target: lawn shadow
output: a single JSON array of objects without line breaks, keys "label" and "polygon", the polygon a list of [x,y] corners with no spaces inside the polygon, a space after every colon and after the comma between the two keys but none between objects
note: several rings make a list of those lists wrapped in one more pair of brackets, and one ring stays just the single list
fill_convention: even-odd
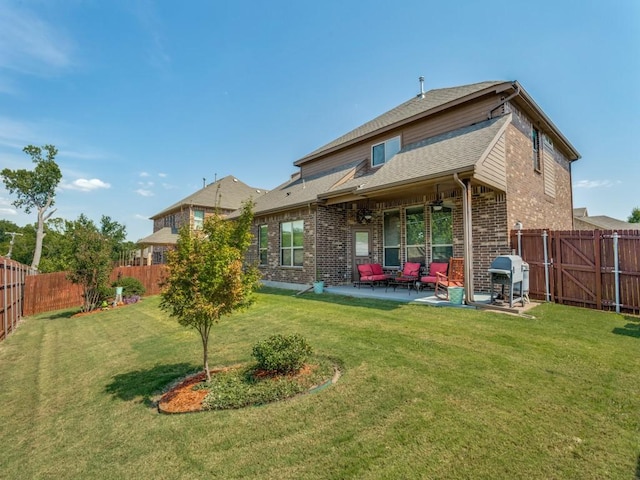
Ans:
[{"label": "lawn shadow", "polygon": [[404,304],[393,300],[376,299],[360,297],[355,297],[334,293],[324,293],[320,295],[309,292],[302,294],[298,294],[291,290],[282,289],[271,287],[263,287],[257,291],[260,293],[285,297],[294,297],[310,301],[315,301],[340,305],[363,307],[390,311],[398,308]]},{"label": "lawn shadow", "polygon": [[625,315],[625,319],[630,321],[633,323],[628,323],[623,327],[617,327],[612,330],[612,333],[616,334],[621,335],[629,336],[635,338],[640,338],[640,322],[636,319]]},{"label": "lawn shadow", "polygon": [[79,313],[79,310],[63,310],[65,311],[61,311],[48,315],[47,314],[46,320],[53,320],[66,318],[70,318]]},{"label": "lawn shadow", "polygon": [[135,370],[130,372],[114,375],[111,382],[105,388],[105,392],[126,401],[137,399],[142,403],[152,408],[156,404],[152,401],[152,397],[158,394],[172,382],[197,371],[199,367],[186,363],[178,363],[174,364],[164,365],[160,364],[148,369],[140,370]]},{"label": "lawn shadow", "polygon": [[314,301],[342,305],[358,307],[371,308],[381,310],[389,311],[397,309],[401,307],[403,303],[392,300],[376,299],[349,296],[335,293],[324,293],[321,295],[311,293],[301,295],[298,297],[310,301]]}]

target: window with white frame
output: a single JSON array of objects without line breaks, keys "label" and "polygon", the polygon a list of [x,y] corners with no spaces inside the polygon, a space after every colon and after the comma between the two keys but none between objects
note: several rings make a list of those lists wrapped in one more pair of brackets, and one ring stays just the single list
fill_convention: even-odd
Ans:
[{"label": "window with white frame", "polygon": [[389,160],[401,150],[401,145],[400,135],[380,143],[373,145],[371,154],[372,162],[372,166],[380,166]]},{"label": "window with white frame", "polygon": [[258,234],[259,264],[262,265],[267,265],[268,237],[267,238],[268,230],[268,225],[260,225]]},{"label": "window with white frame", "polygon": [[285,222],[281,223],[281,266],[298,267],[303,266],[304,254],[303,240],[304,240],[304,220],[299,220],[297,221]]},{"label": "window with white frame", "polygon": [[411,262],[424,264],[426,255],[426,234],[424,210],[422,205],[417,207],[411,207],[406,209],[405,237],[406,241],[406,261]]},{"label": "window with white frame", "polygon": [[384,264],[385,267],[400,267],[400,213],[397,209],[393,211],[384,212],[383,229],[384,229],[383,236]]},{"label": "window with white frame", "polygon": [[193,215],[193,226],[194,230],[199,230],[203,228],[204,220],[204,210],[194,210]]},{"label": "window with white frame", "polygon": [[442,261],[447,262],[453,255],[453,220],[452,209],[444,206],[440,209],[431,211],[431,261]]}]

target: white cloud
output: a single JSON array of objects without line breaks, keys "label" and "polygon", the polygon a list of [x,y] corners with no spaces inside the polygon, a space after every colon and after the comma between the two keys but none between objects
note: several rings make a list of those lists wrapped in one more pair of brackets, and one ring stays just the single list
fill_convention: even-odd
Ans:
[{"label": "white cloud", "polygon": [[17,215],[17,211],[15,209],[9,208],[0,207],[0,214],[5,215],[9,215],[13,216]]},{"label": "white cloud", "polygon": [[111,187],[111,185],[98,179],[87,179],[81,178],[69,183],[65,183],[63,182],[60,186],[61,189],[66,190],[75,190],[87,192],[103,188],[107,189]]},{"label": "white cloud", "polygon": [[149,220],[149,216],[141,215],[143,214],[135,214],[134,217],[136,219],[145,220]]},{"label": "white cloud", "polygon": [[152,191],[144,189],[140,188],[142,189],[138,189],[134,192],[142,196],[147,197],[153,196],[154,194]]},{"label": "white cloud", "polygon": [[71,64],[71,54],[72,45],[69,39],[55,26],[44,21],[30,11],[23,9],[18,9],[3,2],[0,5],[0,67],[5,69],[28,74],[47,75],[51,72],[67,67]]},{"label": "white cloud", "polygon": [[168,177],[167,176],[167,174],[165,173],[158,173],[158,176],[162,178]]},{"label": "white cloud", "polygon": [[149,188],[155,185],[153,181],[149,181],[147,182],[138,182],[138,186],[139,185],[143,187]]},{"label": "white cloud", "polygon": [[589,189],[594,188],[608,188],[613,186],[615,182],[608,180],[581,180],[573,184],[574,188],[585,188]]},{"label": "white cloud", "polygon": [[147,172],[144,172],[144,171],[139,174],[140,177],[148,177],[151,175]]}]

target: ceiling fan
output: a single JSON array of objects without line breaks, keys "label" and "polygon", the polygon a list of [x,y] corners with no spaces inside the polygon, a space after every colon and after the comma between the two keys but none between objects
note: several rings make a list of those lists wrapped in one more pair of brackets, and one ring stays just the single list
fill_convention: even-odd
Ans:
[{"label": "ceiling fan", "polygon": [[442,210],[443,205],[443,201],[440,196],[439,191],[439,186],[440,185],[436,184],[436,200],[433,201],[429,203],[430,206],[432,210],[437,211]]}]

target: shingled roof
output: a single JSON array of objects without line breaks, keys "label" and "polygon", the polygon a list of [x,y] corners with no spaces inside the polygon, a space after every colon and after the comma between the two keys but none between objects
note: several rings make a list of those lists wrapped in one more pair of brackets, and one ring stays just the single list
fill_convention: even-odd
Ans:
[{"label": "shingled roof", "polygon": [[170,227],[164,227],[159,230],[146,237],[139,239],[137,243],[146,245],[161,246],[174,245],[177,243],[178,235],[176,231]]},{"label": "shingled roof", "polygon": [[443,175],[447,173],[473,169],[476,164],[496,137],[508,123],[510,119],[510,115],[492,119],[423,140],[407,146],[378,169],[371,179],[359,188],[358,192],[364,192],[383,187],[387,187]]},{"label": "shingled roof", "polygon": [[511,85],[511,82],[499,81],[487,81],[478,83],[450,88],[434,89],[427,92],[423,96],[419,95],[392,109],[316,150],[294,163],[298,166],[328,151],[382,130],[388,127],[393,126],[452,102],[500,84]]},{"label": "shingled roof", "polygon": [[601,229],[602,230],[640,230],[640,224],[636,223],[631,223],[607,216],[603,215],[593,216],[589,216],[586,208],[573,208],[574,224],[574,228],[581,230]]},{"label": "shingled roof", "polygon": [[208,208],[218,207],[222,210],[232,211],[241,207],[242,202],[250,198],[254,199],[267,192],[263,189],[251,187],[232,176],[226,176],[212,183],[192,194],[186,197],[160,212],[151,217],[152,220],[162,217],[185,206]]},{"label": "shingled roof", "polygon": [[350,193],[359,194],[424,179],[435,178],[456,171],[471,170],[483,157],[488,148],[509,122],[511,115],[506,115],[440,135],[406,146],[397,154],[372,174],[356,176],[357,169],[361,162],[353,162],[330,171],[301,179],[296,176],[256,200],[255,214],[263,214],[273,211],[289,209],[317,202],[319,198],[326,198]]}]

